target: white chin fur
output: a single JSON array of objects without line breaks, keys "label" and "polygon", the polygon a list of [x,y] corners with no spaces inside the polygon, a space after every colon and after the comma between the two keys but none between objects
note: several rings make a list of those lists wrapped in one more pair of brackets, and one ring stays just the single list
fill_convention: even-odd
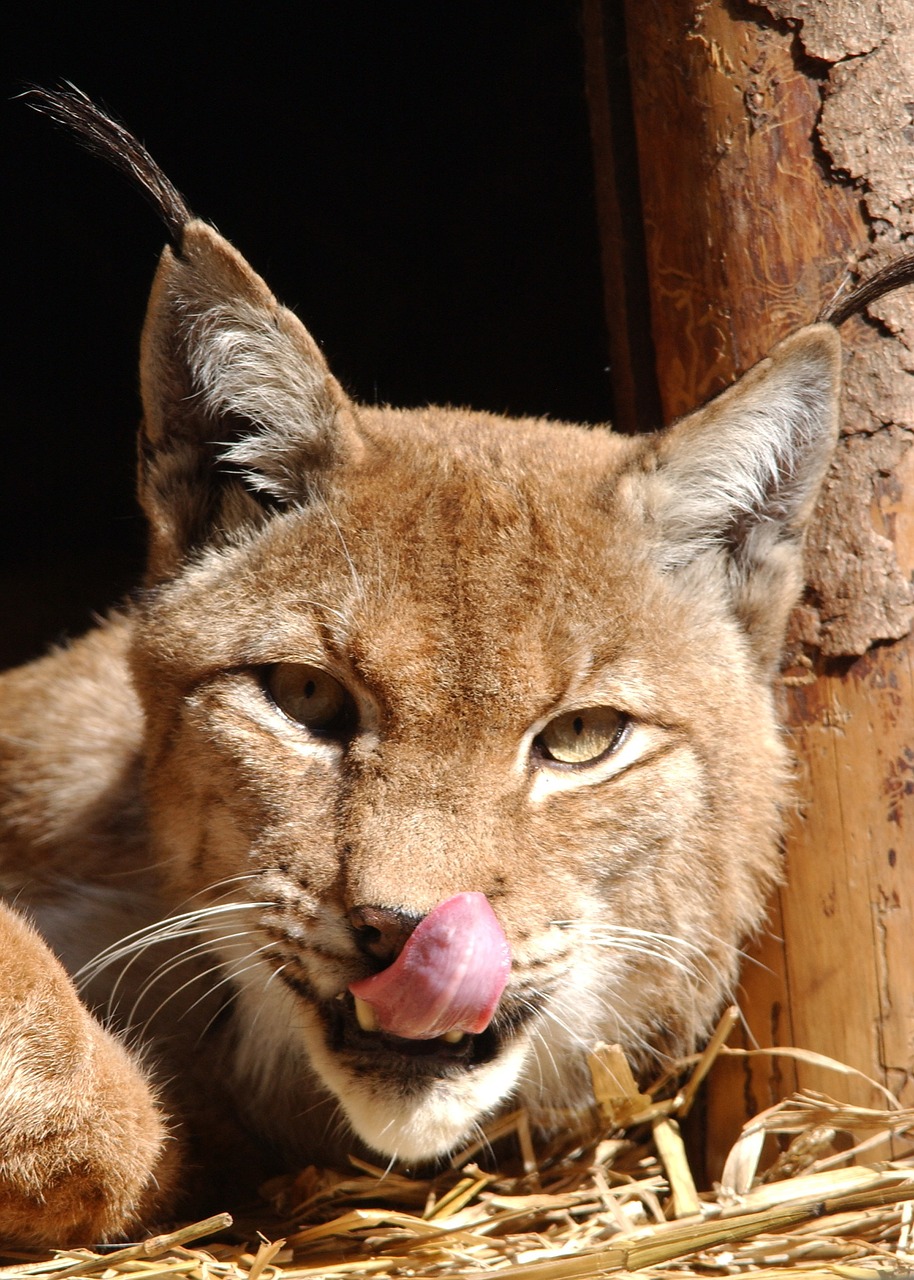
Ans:
[{"label": "white chin fur", "polygon": [[526,1043],[519,1043],[488,1065],[454,1078],[430,1081],[426,1086],[414,1086],[408,1094],[399,1083],[357,1076],[337,1064],[330,1054],[314,1054],[314,1064],[324,1083],[338,1099],[355,1133],[374,1150],[383,1155],[409,1163],[433,1159],[446,1154],[474,1134],[477,1127],[515,1087],[527,1050]]}]

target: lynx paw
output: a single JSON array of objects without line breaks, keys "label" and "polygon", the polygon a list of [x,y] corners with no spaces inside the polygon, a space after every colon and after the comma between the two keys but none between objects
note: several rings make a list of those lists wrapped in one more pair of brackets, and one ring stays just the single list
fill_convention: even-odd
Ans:
[{"label": "lynx paw", "polygon": [[147,1080],[130,1052],[95,1021],[79,1000],[65,972],[38,934],[18,916],[0,904],[0,955],[4,956],[0,985],[0,1237],[6,1242],[60,1245],[86,1244],[113,1237],[154,1210],[167,1192],[176,1155]]}]

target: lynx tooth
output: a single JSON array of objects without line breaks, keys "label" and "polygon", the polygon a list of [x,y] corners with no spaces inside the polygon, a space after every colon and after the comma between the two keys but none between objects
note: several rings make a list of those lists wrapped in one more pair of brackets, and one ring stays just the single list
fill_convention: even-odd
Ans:
[{"label": "lynx tooth", "polygon": [[380,1025],[376,1014],[372,1006],[358,997],[354,997],[355,1012],[357,1021],[361,1029],[366,1032],[376,1032],[380,1031]]}]

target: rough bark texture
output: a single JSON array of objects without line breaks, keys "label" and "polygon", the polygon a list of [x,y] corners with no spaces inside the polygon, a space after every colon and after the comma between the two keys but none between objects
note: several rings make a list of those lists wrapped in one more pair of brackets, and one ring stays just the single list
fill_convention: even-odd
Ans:
[{"label": "rough bark texture", "polygon": [[[899,564],[891,535],[885,536],[866,515],[899,487],[892,480],[912,442],[914,423],[914,308],[908,295],[894,295],[869,308],[882,332],[858,330],[848,349],[842,447],[828,484],[810,546],[811,594],[817,616],[806,636],[825,655],[863,654],[873,641],[903,637],[914,623],[914,595],[909,564]],[[914,2],[894,0],[891,5],[855,0],[769,0],[767,11],[798,28],[798,39],[807,57],[827,63],[823,105],[816,132],[833,173],[846,175],[860,194],[871,234],[865,265],[877,265],[914,232]],[[884,335],[894,338],[890,351]]]},{"label": "rough bark texture", "polygon": [[[697,404],[756,360],[789,331],[812,320],[838,287],[866,272],[914,233],[914,0],[770,0],[764,8],[734,0],[625,0],[658,381],[667,419]],[[781,695],[798,760],[796,800],[787,847],[787,886],[772,905],[771,927],[746,966],[741,1003],[748,1016],[744,1044],[791,1045],[831,1055],[914,1101],[914,703],[914,592],[910,583],[914,561],[914,302],[908,290],[845,325],[846,377],[843,436],[809,544],[810,592],[795,619],[792,660]],[[712,1173],[743,1117],[800,1084],[874,1103],[872,1089],[786,1059],[764,1059],[719,1072],[709,1098],[709,1166]]]}]

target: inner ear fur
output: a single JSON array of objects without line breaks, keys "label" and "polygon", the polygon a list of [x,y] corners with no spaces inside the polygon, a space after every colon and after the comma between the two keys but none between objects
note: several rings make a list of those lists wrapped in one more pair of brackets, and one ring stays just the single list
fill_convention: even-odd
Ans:
[{"label": "inner ear fur", "polygon": [[353,407],[331,374],[318,347],[296,316],[279,304],[260,277],[224,238],[202,221],[192,220],[184,227],[179,252],[165,248],[153,285],[142,338],[140,373],[143,408],[139,454],[139,495],[151,528],[150,578],[169,575],[195,549],[229,535],[246,522],[263,519],[265,509],[305,500],[322,473],[359,450]]},{"label": "inner ear fur", "polygon": [[657,554],[664,571],[701,578],[698,563],[708,556],[723,557],[733,608],[746,630],[759,661],[768,668],[777,663],[789,614],[803,585],[803,538],[837,440],[841,352],[837,332],[830,324],[817,324],[797,331],[717,398],[660,434],[649,449],[642,499],[657,536]]}]

